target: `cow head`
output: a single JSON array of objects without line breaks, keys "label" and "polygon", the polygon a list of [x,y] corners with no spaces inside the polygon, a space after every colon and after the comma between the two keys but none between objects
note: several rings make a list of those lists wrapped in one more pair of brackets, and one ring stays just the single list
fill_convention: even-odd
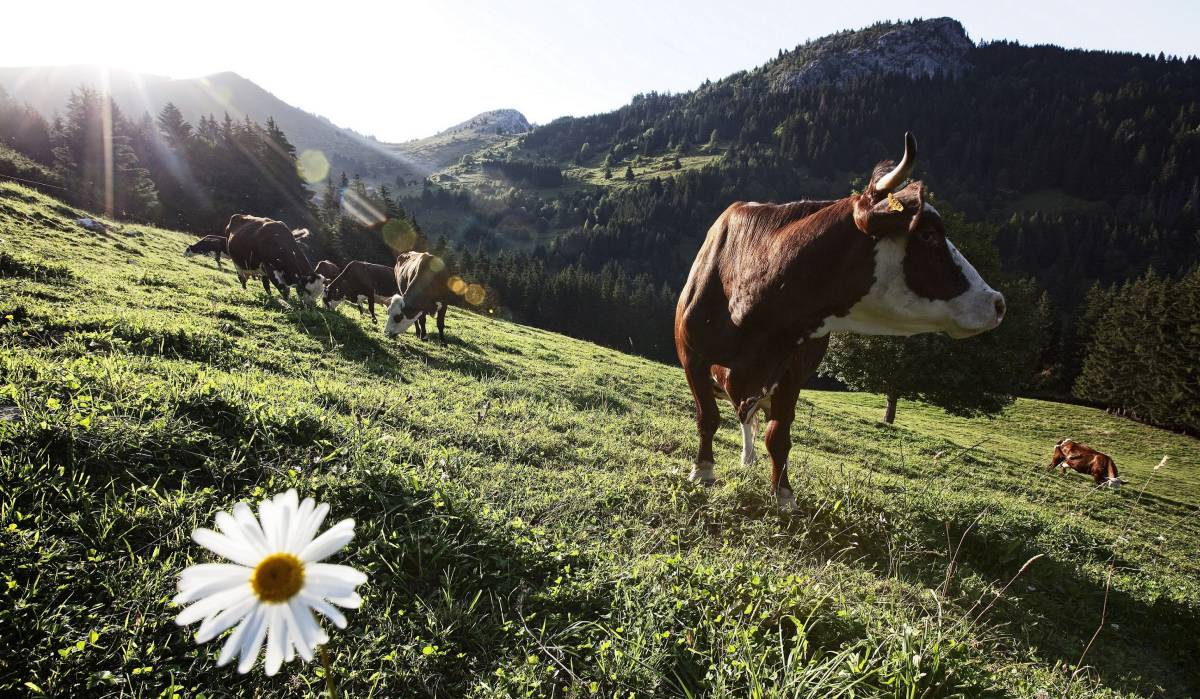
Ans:
[{"label": "cow head", "polygon": [[297,284],[297,292],[300,297],[315,305],[323,298],[326,280],[323,276],[314,272],[302,276]]},{"label": "cow head", "polygon": [[927,332],[944,332],[955,338],[965,338],[997,327],[1005,314],[1004,297],[988,285],[974,268],[947,238],[941,215],[926,199],[923,184],[915,181],[897,190],[911,172],[916,159],[916,143],[911,134],[906,134],[905,153],[898,166],[886,161],[877,165],[867,190],[853,198],[853,217],[856,227],[874,240],[874,279],[869,292],[853,306],[847,316],[833,319],[826,328],[878,335],[909,335]]},{"label": "cow head", "polygon": [[416,320],[420,312],[409,308],[407,310],[403,294],[395,294],[389,301],[387,312],[387,319],[384,330],[385,334],[390,338],[404,333]]}]

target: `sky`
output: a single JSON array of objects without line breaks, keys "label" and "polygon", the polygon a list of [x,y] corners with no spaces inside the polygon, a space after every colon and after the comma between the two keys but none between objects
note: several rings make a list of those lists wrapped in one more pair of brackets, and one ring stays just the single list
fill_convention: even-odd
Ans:
[{"label": "sky", "polygon": [[273,2],[208,0],[202,3],[74,0],[4,0],[6,33],[0,45],[0,66],[95,64],[184,79],[233,70],[290,103],[387,142],[427,136],[488,109],[516,108],[536,123],[612,110],[642,91],[680,92],[740,70],[752,68],[809,39],[883,20],[949,16],[961,20],[973,40],[1013,39],[1022,43],[1186,56],[1200,53],[1200,0],[1131,3],[1127,0],[1008,2],[912,2],[764,0],[510,0],[487,2],[482,0]]}]

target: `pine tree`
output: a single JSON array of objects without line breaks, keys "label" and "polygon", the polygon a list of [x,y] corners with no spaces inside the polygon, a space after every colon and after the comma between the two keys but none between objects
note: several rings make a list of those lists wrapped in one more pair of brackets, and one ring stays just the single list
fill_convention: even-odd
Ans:
[{"label": "pine tree", "polygon": [[624,179],[627,181],[635,181],[635,174],[633,170],[631,165],[627,165],[627,168],[624,174]]}]

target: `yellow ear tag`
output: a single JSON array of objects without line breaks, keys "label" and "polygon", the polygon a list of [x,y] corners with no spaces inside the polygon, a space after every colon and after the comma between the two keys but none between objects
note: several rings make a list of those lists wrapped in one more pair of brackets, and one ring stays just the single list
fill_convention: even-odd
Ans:
[{"label": "yellow ear tag", "polygon": [[888,206],[889,210],[897,212],[904,212],[904,205],[889,192],[887,195]]}]

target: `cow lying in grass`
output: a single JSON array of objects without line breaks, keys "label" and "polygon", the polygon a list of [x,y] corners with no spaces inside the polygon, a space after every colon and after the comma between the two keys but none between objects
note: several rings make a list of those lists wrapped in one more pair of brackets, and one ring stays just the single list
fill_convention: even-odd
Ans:
[{"label": "cow lying in grass", "polygon": [[227,237],[219,235],[210,235],[202,238],[195,243],[187,247],[184,252],[184,257],[190,257],[196,255],[208,255],[212,256],[216,263],[218,268],[222,268],[221,258],[222,254],[227,252]]},{"label": "cow lying in grass", "polygon": [[1112,458],[1088,446],[1069,439],[1063,439],[1056,444],[1053,456],[1048,469],[1059,468],[1061,474],[1065,474],[1068,468],[1080,473],[1092,476],[1096,486],[1118,488],[1127,482],[1119,478],[1117,468]]}]

